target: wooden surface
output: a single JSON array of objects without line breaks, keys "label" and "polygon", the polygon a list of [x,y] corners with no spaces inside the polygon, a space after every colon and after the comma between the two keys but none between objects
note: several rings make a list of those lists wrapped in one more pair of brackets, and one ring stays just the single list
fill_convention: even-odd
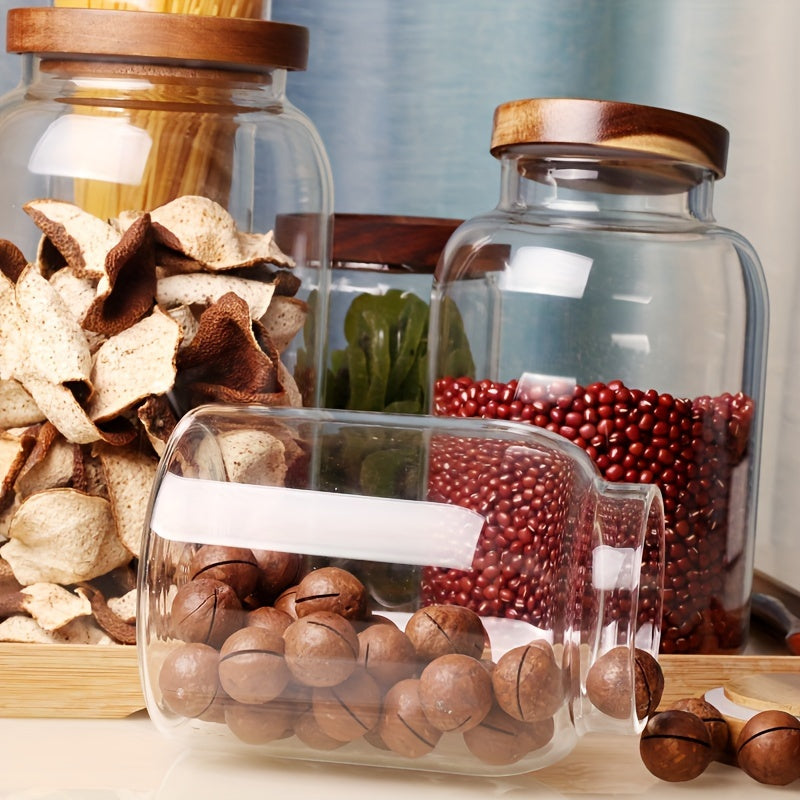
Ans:
[{"label": "wooden surface", "polygon": [[[0,694],[0,717],[120,718],[145,708],[139,676],[136,648],[131,646],[44,645],[2,643],[0,647],[0,673],[3,679],[3,690]],[[712,655],[662,655],[660,660],[665,676],[665,688],[661,709],[678,699],[703,696],[705,692],[757,673],[800,674],[800,657],[763,655],[724,656]]]},{"label": "wooden surface", "polygon": [[743,655],[735,656],[713,655],[662,655],[659,659],[665,678],[665,689],[660,707],[664,708],[676,700],[691,697],[698,697],[704,695],[706,691],[725,685],[744,676],[756,673],[800,673],[800,657],[788,655]]},{"label": "wooden surface", "polygon": [[3,687],[0,693],[0,717],[121,718],[144,708],[145,704],[139,678],[136,648],[132,646],[112,645],[22,644],[2,643],[0,647],[0,673]]},{"label": "wooden surface", "polygon": [[734,703],[756,710],[769,710],[779,708],[800,717],[800,671],[788,673],[776,674],[753,674],[741,676],[729,682],[723,687],[726,697]]}]

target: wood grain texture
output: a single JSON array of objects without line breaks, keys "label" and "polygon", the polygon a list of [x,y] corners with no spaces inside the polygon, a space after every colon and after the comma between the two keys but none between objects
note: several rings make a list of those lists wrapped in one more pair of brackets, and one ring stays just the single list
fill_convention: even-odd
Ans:
[{"label": "wood grain texture", "polygon": [[596,148],[599,154],[604,150],[647,154],[705,167],[721,178],[725,172],[729,134],[725,128],[711,121],[691,115],[666,109],[628,103],[578,98],[532,98],[504,103],[495,110],[491,147],[492,153],[496,155],[518,145],[539,145],[564,154],[590,152],[580,148]]},{"label": "wood grain texture", "polygon": [[0,671],[3,687],[0,697],[0,717],[122,718],[144,708],[145,703],[138,672],[137,650],[134,646],[111,645],[24,644],[2,643],[0,647]]},{"label": "wood grain texture", "polygon": [[173,62],[193,61],[304,70],[307,64],[309,35],[305,27],[263,20],[73,8],[18,8],[9,10],[7,20],[7,51],[19,53],[34,53],[40,56],[66,54],[113,58],[152,59]]},{"label": "wood grain texture", "polygon": [[737,677],[725,684],[724,689],[725,696],[733,702],[750,709],[761,710],[769,710],[779,708],[800,717],[800,671],[795,672],[765,674],[761,673],[750,674]]},{"label": "wood grain texture", "polygon": [[336,213],[334,217],[333,240],[333,262],[338,263],[356,262],[360,263],[403,267],[420,272],[433,272],[443,248],[462,220],[406,216],[389,216],[347,213]]},{"label": "wood grain texture", "polygon": [[786,673],[800,673],[800,657],[787,655],[745,655],[737,656],[715,655],[662,655],[659,659],[665,678],[665,690],[659,708],[666,708],[678,699],[703,696],[706,691],[728,684],[745,676],[757,673],[781,674]]}]

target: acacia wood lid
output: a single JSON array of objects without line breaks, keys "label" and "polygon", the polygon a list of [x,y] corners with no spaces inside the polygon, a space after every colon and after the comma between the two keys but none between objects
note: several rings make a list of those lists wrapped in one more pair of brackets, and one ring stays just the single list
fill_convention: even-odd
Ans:
[{"label": "acacia wood lid", "polygon": [[333,261],[383,265],[401,265],[423,272],[428,272],[433,270],[446,243],[461,221],[457,219],[391,215],[379,215],[348,213],[338,213],[334,215]]},{"label": "acacia wood lid", "polygon": [[309,35],[306,27],[266,20],[149,12],[70,8],[18,8],[8,11],[6,45],[7,52],[34,54],[40,56],[80,56],[84,58],[171,62],[206,62],[213,65],[230,64],[242,68],[304,70],[307,64]]},{"label": "acacia wood lid", "polygon": [[491,146],[492,155],[498,156],[510,149],[524,145],[527,152],[553,153],[555,144],[559,155],[586,155],[631,154],[656,157],[706,168],[720,178],[725,174],[729,134],[724,127],[706,119],[676,111],[629,103],[575,98],[538,98],[512,101],[501,105],[495,110]]}]

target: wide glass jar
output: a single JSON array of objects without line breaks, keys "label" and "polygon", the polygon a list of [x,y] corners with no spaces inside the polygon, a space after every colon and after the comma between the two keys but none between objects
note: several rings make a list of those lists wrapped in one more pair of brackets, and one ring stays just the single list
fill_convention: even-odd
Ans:
[{"label": "wide glass jar", "polygon": [[[738,652],[746,645],[753,560],[764,388],[768,314],[765,280],[756,254],[745,238],[716,224],[712,211],[713,185],[725,173],[728,132],[716,123],[673,111],[614,102],[576,99],[529,99],[502,104],[495,112],[491,151],[501,164],[501,197],[496,209],[465,222],[448,242],[435,275],[431,317],[432,407],[435,414],[524,420],[561,434],[584,449],[609,481],[655,483],[664,494],[667,544],[663,653]],[[463,324],[474,369],[464,373],[452,332],[460,339]]]},{"label": "wide glass jar", "polygon": [[0,436],[7,445],[0,467],[0,555],[20,585],[55,583],[74,596],[77,585],[125,570],[126,580],[103,591],[130,591],[151,482],[171,429],[186,410],[211,401],[286,406],[317,405],[324,326],[315,324],[315,316],[325,319],[333,199],[330,166],[316,127],[286,98],[287,73],[307,66],[308,30],[263,19],[56,7],[12,9],[8,14],[8,50],[23,55],[23,83],[0,102],[0,261]]},{"label": "wide glass jar", "polygon": [[[562,437],[519,423],[371,412],[206,405],[184,415],[172,435],[154,483],[139,572],[138,651],[148,712],[160,731],[187,744],[219,752],[462,773],[499,775],[538,769],[563,757],[588,730],[636,734],[659,703],[664,680],[657,662],[664,539],[662,497],[653,485],[611,483],[602,479],[585,453]],[[430,577],[454,574],[479,562],[495,565],[495,577],[486,587],[487,603],[477,610],[428,594]],[[505,537],[513,526],[525,529],[539,544],[503,569],[514,574],[515,616],[487,598],[499,575]]]}]

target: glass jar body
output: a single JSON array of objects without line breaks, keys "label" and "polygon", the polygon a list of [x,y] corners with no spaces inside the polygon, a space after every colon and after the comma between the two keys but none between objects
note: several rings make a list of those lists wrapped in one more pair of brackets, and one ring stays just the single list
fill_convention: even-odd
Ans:
[{"label": "glass jar body", "polygon": [[[632,677],[637,649],[653,656],[658,650],[659,622],[658,591],[663,575],[663,519],[660,493],[652,486],[613,486],[601,480],[585,454],[561,438],[525,425],[367,412],[206,406],[186,414],[175,430],[157,476],[143,550],[139,584],[140,658],[148,710],[159,730],[192,745],[274,756],[472,774],[507,774],[537,769],[566,756],[584,731],[600,730],[635,733],[645,724]],[[502,468],[515,473],[521,490],[547,490],[554,513],[547,518],[533,503],[517,511],[519,525],[541,524],[551,546],[531,549],[504,569],[514,573],[518,612],[514,617],[484,605],[478,612],[427,595],[428,576],[445,573],[453,582],[470,581],[477,559],[502,558],[499,501],[485,497]],[[236,644],[262,618],[284,621],[272,666],[283,676],[257,703],[238,690],[229,670]],[[235,589],[224,628],[185,624],[183,597],[207,589],[211,575],[232,587],[245,564],[259,577],[258,591]],[[621,660],[613,714],[593,690],[588,673],[610,651]],[[526,653],[538,666],[525,666],[527,689],[539,697],[536,710],[504,712],[513,706],[518,669]],[[321,622],[351,643],[346,649],[316,647],[314,631]],[[200,568],[211,551],[218,565],[237,563],[236,573]],[[461,678],[435,682],[436,671],[456,664]],[[234,457],[243,438],[251,443],[246,467]],[[193,654],[209,664],[208,681],[199,680]],[[474,485],[470,493],[457,490],[469,474]],[[292,569],[263,568],[279,561]],[[336,701],[350,709],[337,714]]]},{"label": "glass jar body", "polygon": [[[431,339],[434,413],[524,419],[565,436],[586,450],[608,480],[656,482],[664,495],[668,546],[663,652],[736,652],[745,646],[754,543],[767,321],[766,288],[757,255],[743,238],[716,225],[711,214],[712,175],[687,165],[637,159],[530,157],[512,149],[502,159],[502,199],[496,210],[466,222],[449,241],[435,279]],[[466,361],[452,343],[466,331]],[[475,370],[454,382],[470,359]]]},{"label": "glass jar body", "polygon": [[324,406],[330,408],[401,413],[425,413],[427,409],[428,367],[427,335],[433,271],[442,248],[460,221],[450,219],[360,214],[335,214],[326,351],[328,360],[325,377]]},{"label": "glass jar body", "polygon": [[[271,280],[276,272],[287,266],[300,285],[293,297],[302,305],[302,312],[325,319],[333,196],[331,173],[325,150],[314,124],[285,97],[286,71],[244,72],[144,64],[25,58],[27,78],[21,88],[7,95],[0,109],[1,165],[7,177],[0,191],[0,236],[13,242],[33,262],[43,234],[22,208],[33,199],[48,198],[70,203],[99,219],[112,222],[129,212],[150,212],[180,198],[200,197],[214,204],[213,212],[224,216],[222,236],[274,233],[276,244],[289,261],[268,266],[265,276],[257,265],[249,272],[234,261],[212,265],[221,272]],[[322,326],[308,323],[305,334],[295,335],[281,352],[282,359],[298,383],[305,403],[317,404],[319,388],[315,373],[324,343]],[[197,219],[197,237],[211,239],[216,235],[200,206],[187,205]]]},{"label": "glass jar body", "polygon": [[[22,587],[45,581],[70,590],[96,581],[110,600],[134,588],[143,521],[158,460],[174,424],[189,408],[212,401],[287,405],[318,404],[317,366],[322,346],[327,295],[332,184],[326,153],[313,124],[284,98],[286,70],[182,66],[171,63],[26,57],[24,84],[4,99],[0,111],[0,239],[4,239],[0,285],[0,429],[17,450],[17,459],[4,465],[0,521],[0,555]],[[63,640],[97,642],[109,639],[87,614]],[[26,543],[27,520],[47,508],[36,553]],[[112,634],[131,644],[136,633],[129,623]]]}]

